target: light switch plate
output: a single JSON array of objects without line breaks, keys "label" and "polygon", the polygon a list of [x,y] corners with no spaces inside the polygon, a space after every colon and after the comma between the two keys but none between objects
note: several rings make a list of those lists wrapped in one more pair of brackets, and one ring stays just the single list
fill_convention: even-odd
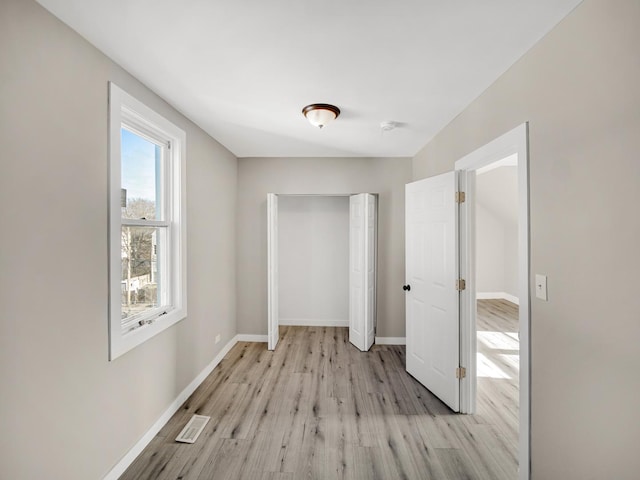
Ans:
[{"label": "light switch plate", "polygon": [[548,301],[547,282],[547,276],[545,275],[535,274],[536,297],[545,301]]}]

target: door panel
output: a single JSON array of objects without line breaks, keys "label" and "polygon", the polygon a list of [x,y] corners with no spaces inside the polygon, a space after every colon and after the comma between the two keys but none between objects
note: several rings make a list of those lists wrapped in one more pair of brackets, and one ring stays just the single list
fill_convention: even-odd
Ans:
[{"label": "door panel", "polygon": [[376,305],[376,262],[377,222],[376,199],[374,195],[366,194],[367,208],[366,212],[367,216],[366,231],[366,261],[366,283],[367,293],[366,297],[367,303],[365,330],[365,350],[369,350],[373,344],[375,339]]},{"label": "door panel", "polygon": [[349,336],[350,342],[363,351],[367,351],[373,343],[375,338],[376,290],[376,201],[374,196],[370,194],[358,194],[350,197],[350,295]]},{"label": "door panel", "polygon": [[276,194],[267,194],[267,225],[268,237],[267,241],[268,247],[268,299],[268,350],[274,350],[279,340],[278,277],[279,279],[278,268],[278,200]]},{"label": "door panel", "polygon": [[458,273],[457,250],[457,206],[455,196],[457,181],[455,171],[406,185],[406,280],[411,289],[406,292],[407,371],[455,411],[459,411],[459,381],[456,377],[456,370],[459,365],[459,294],[455,287]]},{"label": "door panel", "polygon": [[364,197],[361,195],[355,195],[350,197],[350,253],[349,258],[350,264],[349,281],[350,289],[349,296],[350,300],[349,315],[349,341],[362,351],[364,343],[364,279],[363,266],[365,258],[363,248],[365,223],[364,214]]}]

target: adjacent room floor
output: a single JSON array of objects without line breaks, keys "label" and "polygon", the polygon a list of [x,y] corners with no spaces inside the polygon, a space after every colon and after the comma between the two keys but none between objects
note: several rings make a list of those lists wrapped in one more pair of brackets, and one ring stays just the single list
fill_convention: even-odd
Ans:
[{"label": "adjacent room floor", "polygon": [[[121,478],[126,479],[200,479],[295,480],[303,478],[332,479],[515,479],[517,475],[517,329],[517,306],[498,300],[479,301],[479,361],[483,361],[478,384],[478,415],[456,415],[404,371],[405,348],[401,346],[375,346],[367,353],[360,352],[348,342],[348,329],[337,327],[281,327],[281,340],[275,352],[266,351],[266,343],[238,343],[148,446]],[[192,414],[211,415],[211,420],[195,444],[180,444],[173,441]]]},{"label": "adjacent room floor", "polygon": [[493,424],[508,444],[510,458],[517,459],[519,414],[519,348],[518,325],[518,306],[505,300],[478,300],[477,328],[478,342],[477,369],[478,380],[477,395],[477,414],[488,423]]}]

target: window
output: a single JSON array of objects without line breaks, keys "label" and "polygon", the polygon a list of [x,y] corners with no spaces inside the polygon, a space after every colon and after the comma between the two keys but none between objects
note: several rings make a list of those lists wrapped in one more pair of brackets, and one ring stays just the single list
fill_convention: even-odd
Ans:
[{"label": "window", "polygon": [[111,82],[109,88],[110,183],[109,196],[109,323],[110,361],[186,317],[186,265],[185,150],[186,137],[183,131],[129,95]]}]

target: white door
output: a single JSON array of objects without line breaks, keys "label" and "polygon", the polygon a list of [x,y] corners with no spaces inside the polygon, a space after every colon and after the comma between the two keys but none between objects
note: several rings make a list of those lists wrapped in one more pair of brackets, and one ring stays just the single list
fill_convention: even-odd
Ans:
[{"label": "white door", "polygon": [[362,351],[367,351],[374,342],[375,333],[376,303],[375,293],[376,289],[376,201],[374,195],[368,194],[358,194],[350,197],[350,248],[349,263],[350,280],[349,339],[352,344]]},{"label": "white door", "polygon": [[457,231],[457,204],[455,198],[457,181],[456,171],[415,182],[406,185],[406,275],[407,283],[404,287],[406,294],[406,336],[407,340],[406,371],[455,411],[459,411],[459,381],[456,374],[459,363],[459,295],[456,285],[458,272]]},{"label": "white door", "polygon": [[268,261],[267,270],[268,268],[268,350],[274,350],[279,340],[278,303],[278,207],[277,196],[274,194],[267,194],[267,203]]}]

